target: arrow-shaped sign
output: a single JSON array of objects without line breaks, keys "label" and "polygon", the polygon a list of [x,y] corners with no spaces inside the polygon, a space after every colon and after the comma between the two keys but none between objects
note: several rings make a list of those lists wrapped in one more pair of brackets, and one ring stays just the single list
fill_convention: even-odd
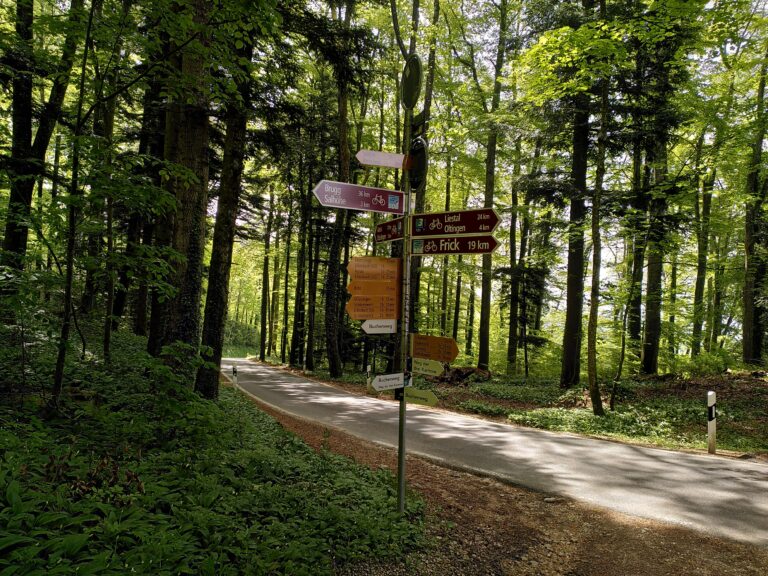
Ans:
[{"label": "arrow-shaped sign", "polygon": [[363,322],[362,327],[363,331],[367,334],[392,334],[396,332],[397,328],[397,321],[394,319],[378,319],[374,320],[368,319]]},{"label": "arrow-shaped sign", "polygon": [[494,231],[500,221],[499,215],[492,208],[435,213],[413,214],[412,219],[412,237],[465,235],[478,234],[489,234]]},{"label": "arrow-shaped sign", "polygon": [[431,336],[415,333],[411,337],[412,348],[411,355],[414,359],[419,358],[429,359],[446,363],[452,362],[458,356],[459,350],[455,341],[451,338]]},{"label": "arrow-shaped sign", "polygon": [[349,275],[352,280],[371,281],[386,281],[399,282],[401,278],[400,272],[402,260],[398,258],[374,257],[353,257],[349,262],[347,267]]},{"label": "arrow-shaped sign", "polygon": [[372,383],[373,386],[377,391],[381,391],[404,387],[404,373],[397,373],[395,374],[389,374],[376,376]]},{"label": "arrow-shaped sign", "polygon": [[460,236],[449,238],[417,239],[412,240],[412,253],[416,255],[451,254],[484,254],[493,252],[499,246],[498,241],[492,236],[486,235],[484,236]]},{"label": "arrow-shaped sign", "polygon": [[375,242],[381,242],[402,239],[404,233],[403,229],[404,217],[400,217],[389,221],[377,224],[375,230]]},{"label": "arrow-shaped sign", "polygon": [[405,169],[406,158],[405,154],[391,153],[381,151],[363,150],[358,151],[355,157],[361,165],[368,166],[401,169]]},{"label": "arrow-shaped sign", "polygon": [[386,213],[403,214],[404,210],[404,196],[403,192],[357,185],[353,184],[326,180],[321,180],[313,190],[313,193],[322,206],[346,209]]},{"label": "arrow-shaped sign", "polygon": [[385,295],[398,296],[400,292],[400,283],[396,281],[381,281],[359,280],[355,279],[350,282],[347,287],[348,294],[354,295]]},{"label": "arrow-shaped sign", "polygon": [[434,406],[437,404],[438,400],[437,396],[430,390],[421,390],[411,387],[407,387],[405,390],[405,396],[408,402],[430,406]]},{"label": "arrow-shaped sign", "polygon": [[430,376],[438,376],[442,375],[444,371],[444,367],[442,363],[436,360],[414,357],[412,360],[412,372]]}]

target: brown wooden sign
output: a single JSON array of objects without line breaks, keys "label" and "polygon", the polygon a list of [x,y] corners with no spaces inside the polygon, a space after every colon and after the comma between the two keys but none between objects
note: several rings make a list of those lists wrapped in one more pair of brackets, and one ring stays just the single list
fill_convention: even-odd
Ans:
[{"label": "brown wooden sign", "polygon": [[458,356],[459,350],[455,341],[451,338],[430,336],[421,334],[411,334],[411,356],[415,358],[422,358],[447,363],[451,362]]},{"label": "brown wooden sign", "polygon": [[435,213],[413,214],[412,219],[412,237],[469,235],[474,234],[490,234],[498,226],[500,219],[496,211],[490,208],[481,209]]}]

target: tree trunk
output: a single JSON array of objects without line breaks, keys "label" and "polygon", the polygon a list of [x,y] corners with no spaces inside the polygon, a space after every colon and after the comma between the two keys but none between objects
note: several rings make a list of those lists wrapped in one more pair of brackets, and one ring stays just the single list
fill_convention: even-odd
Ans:
[{"label": "tree trunk", "polygon": [[64,41],[58,67],[52,75],[53,81],[47,104],[43,107],[33,142],[31,138],[32,122],[32,71],[30,67],[32,51],[33,2],[29,0],[17,0],[16,25],[19,47],[18,58],[31,57],[21,62],[17,59],[14,63],[18,72],[14,74],[12,103],[13,109],[12,114],[13,128],[11,158],[12,178],[0,264],[21,270],[24,266],[28,237],[27,223],[31,212],[31,204],[36,176],[43,172],[46,152],[61,111],[80,37],[83,8],[83,0],[71,0],[67,26],[68,33]]},{"label": "tree trunk", "polygon": [[745,191],[747,196],[746,206],[744,246],[745,258],[745,275],[743,292],[742,349],[742,359],[745,364],[762,365],[762,352],[766,320],[766,308],[761,302],[766,274],[766,258],[761,254],[768,243],[765,218],[762,213],[765,200],[765,186],[761,186],[763,144],[767,123],[765,109],[766,72],[768,68],[768,51],[761,64],[756,99],[756,109],[754,134],[748,166]]},{"label": "tree trunk", "polygon": [[[198,370],[195,383],[195,390],[206,399],[217,399],[219,390],[219,373],[224,342],[224,330],[227,319],[230,275],[243,168],[246,147],[247,113],[249,106],[249,82],[243,81],[237,83],[241,100],[233,98],[228,102],[221,177],[216,218],[213,235],[201,341],[204,363]],[[250,62],[252,46],[245,46],[239,55]]]},{"label": "tree trunk", "polygon": [[260,329],[259,350],[259,358],[264,363],[267,353],[268,322],[270,293],[269,284],[270,248],[272,230],[274,219],[274,192],[270,187],[269,204],[269,212],[267,220],[267,226],[264,239],[264,254],[262,272],[261,303]]},{"label": "tree trunk", "polygon": [[474,276],[470,285],[470,289],[468,305],[466,331],[466,344],[465,351],[468,357],[472,355],[473,337],[474,333],[475,309],[475,289]]},{"label": "tree trunk", "polygon": [[[482,261],[482,272],[478,368],[488,370],[490,365],[490,333],[492,278],[492,254],[483,254]],[[501,89],[501,80],[507,48],[508,16],[508,0],[500,0],[497,6],[499,13],[499,33],[494,70],[494,87],[489,111],[491,115],[495,114],[499,108]],[[497,146],[500,132],[495,120],[491,118],[486,150],[485,171],[484,208],[493,208],[494,204],[496,160]]]},{"label": "tree trunk", "polygon": [[584,249],[584,234],[583,229],[585,214],[584,198],[586,194],[586,184],[589,141],[589,95],[581,94],[573,98],[574,109],[573,132],[573,149],[571,177],[574,188],[570,204],[568,243],[566,314],[564,329],[560,387],[565,388],[577,385],[580,379],[580,358],[581,350],[585,260]]}]

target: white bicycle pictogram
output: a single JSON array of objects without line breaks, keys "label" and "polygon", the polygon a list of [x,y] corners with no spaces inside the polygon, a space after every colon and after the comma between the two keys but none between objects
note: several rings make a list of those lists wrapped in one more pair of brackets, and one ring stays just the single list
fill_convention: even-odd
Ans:
[{"label": "white bicycle pictogram", "polygon": [[443,225],[441,221],[438,219],[433,219],[429,225],[429,229],[432,230],[438,229],[438,230],[442,229]]},{"label": "white bicycle pictogram", "polygon": [[381,194],[378,194],[372,198],[372,204],[382,206],[384,206],[386,202],[384,198]]},{"label": "white bicycle pictogram", "polygon": [[433,241],[430,241],[425,244],[424,249],[425,252],[433,252],[437,250],[438,248],[437,243]]}]

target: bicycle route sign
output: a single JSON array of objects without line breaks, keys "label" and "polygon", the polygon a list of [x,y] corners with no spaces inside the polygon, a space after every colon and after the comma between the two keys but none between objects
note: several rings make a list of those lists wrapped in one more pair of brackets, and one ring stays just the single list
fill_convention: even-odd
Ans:
[{"label": "bicycle route sign", "polygon": [[459,236],[447,238],[421,239],[412,239],[412,254],[417,255],[450,254],[485,254],[494,252],[499,245],[498,241],[492,235],[486,235],[482,236]]},{"label": "bicycle route sign", "polygon": [[370,187],[348,183],[326,180],[321,180],[313,190],[313,193],[322,206],[336,208],[385,213],[404,214],[404,192]]},{"label": "bicycle route sign", "polygon": [[435,213],[413,214],[411,226],[412,237],[445,236],[483,234],[491,234],[499,224],[500,219],[496,211],[490,208],[481,209]]},{"label": "bicycle route sign", "polygon": [[404,217],[401,217],[377,224],[375,230],[375,241],[380,242],[391,241],[401,239],[403,238],[404,230]]}]

